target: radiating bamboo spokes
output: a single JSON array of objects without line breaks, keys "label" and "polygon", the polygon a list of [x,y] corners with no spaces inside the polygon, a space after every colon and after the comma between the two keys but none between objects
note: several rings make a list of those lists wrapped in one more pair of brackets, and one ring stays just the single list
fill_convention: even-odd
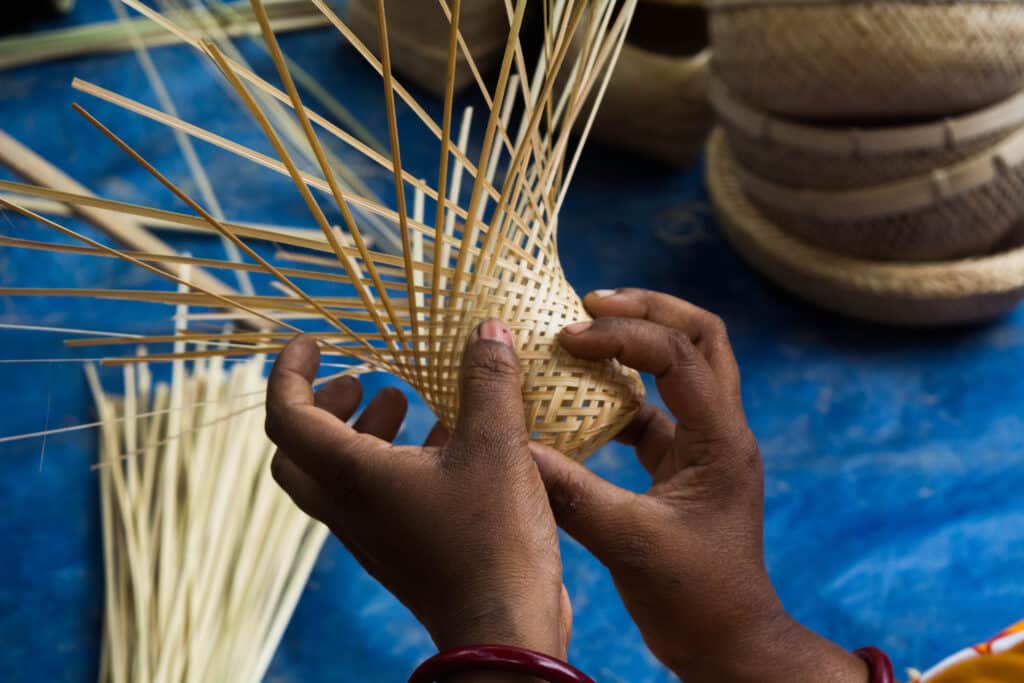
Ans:
[{"label": "radiating bamboo spokes", "polygon": [[[192,210],[187,214],[0,181],[0,192],[215,231],[246,256],[241,262],[171,254],[118,251],[90,241],[46,218],[46,224],[83,243],[67,246],[0,236],[0,247],[47,249],[90,257],[123,258],[187,287],[171,290],[0,288],[1,295],[94,297],[190,307],[175,335],[148,335],[135,342],[154,345],[150,360],[233,360],[249,354],[276,354],[299,329],[316,335],[326,361],[345,360],[394,373],[413,385],[442,420],[452,426],[458,409],[457,377],[464,345],[472,329],[487,317],[501,318],[511,325],[524,368],[524,396],[534,436],[574,457],[583,457],[612,435],[639,406],[643,388],[636,374],[613,363],[586,363],[567,357],[554,341],[562,326],[588,316],[562,272],[557,249],[557,217],[586,136],[573,143],[572,128],[581,116],[589,124],[623,42],[636,0],[506,0],[509,35],[493,89],[486,85],[469,51],[472,39],[458,30],[463,0],[438,0],[453,23],[448,38],[447,85],[440,122],[435,122],[391,72],[384,0],[377,0],[380,52],[379,60],[322,0],[309,0],[381,77],[389,135],[385,154],[332,124],[303,101],[261,0],[251,0],[280,88],[225,54],[219,46],[195,35],[137,0],[121,0],[209,57],[251,116],[274,152],[267,155],[95,84],[75,80],[79,90],[290,179],[319,233],[300,235],[231,222],[195,200],[83,108],[84,117]],[[392,175],[394,195],[388,204],[343,185],[324,145],[337,142]],[[438,145],[437,174],[433,182],[403,166],[398,117],[406,106]],[[200,289],[172,268],[177,266],[243,273],[277,291],[225,296]],[[475,152],[469,143],[473,111],[455,112],[452,83],[457,55],[470,67],[487,107],[477,122],[483,136]],[[314,160],[315,171],[299,169],[279,128],[281,122],[262,111],[264,96],[291,112],[306,158]],[[529,6],[543,5],[544,39],[540,57],[530,70],[519,34]],[[397,256],[373,249],[363,231],[366,215],[396,227],[402,251]],[[242,314],[274,323],[271,329],[212,332],[193,326],[242,318]],[[255,240],[278,242],[279,251],[270,260],[249,246]],[[100,336],[72,341],[76,348],[111,344]],[[135,365],[138,358],[129,354],[107,358],[109,364]],[[3,199],[26,215],[36,215]]]}]

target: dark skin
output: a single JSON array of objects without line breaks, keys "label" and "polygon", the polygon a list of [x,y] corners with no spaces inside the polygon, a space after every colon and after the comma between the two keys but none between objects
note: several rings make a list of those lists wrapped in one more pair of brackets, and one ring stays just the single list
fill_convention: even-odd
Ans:
[{"label": "dark skin", "polygon": [[[275,478],[303,510],[327,524],[365,568],[413,612],[441,649],[480,643],[513,644],[564,658],[571,629],[571,610],[562,583],[555,522],[589,549],[607,568],[652,653],[688,683],[867,682],[868,674],[862,660],[803,628],[785,612],[771,584],[762,558],[763,478],[760,454],[742,408],[738,368],[721,319],[685,301],[641,289],[592,292],[583,302],[595,321],[567,326],[559,339],[569,353],[590,360],[611,359],[652,375],[671,416],[648,404],[618,439],[632,446],[653,482],[641,495],[620,489],[552,449],[528,441],[522,405],[519,366],[508,329],[498,321],[485,321],[469,339],[462,369],[462,411],[453,434],[436,427],[423,447],[391,446],[406,410],[400,393],[386,389],[371,402],[353,428],[345,424],[360,402],[361,388],[356,380],[338,380],[312,393],[319,355],[314,341],[300,336],[283,351],[272,372],[268,392],[268,433],[280,448],[273,465]],[[457,683],[525,680],[505,674],[480,672],[460,676]]]}]

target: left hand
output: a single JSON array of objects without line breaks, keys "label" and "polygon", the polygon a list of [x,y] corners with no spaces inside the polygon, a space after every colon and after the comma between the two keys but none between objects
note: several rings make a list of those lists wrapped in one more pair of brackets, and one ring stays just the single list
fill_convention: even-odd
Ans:
[{"label": "left hand", "polygon": [[268,381],[266,432],[279,448],[271,467],[276,480],[305,512],[326,524],[367,571],[383,584],[422,622],[441,650],[472,644],[509,644],[564,658],[571,626],[571,609],[564,591],[556,526],[541,479],[531,456],[523,408],[520,365],[507,326],[491,319],[481,324],[469,337],[461,370],[460,413],[452,436],[437,428],[422,448],[390,444],[403,422],[407,404],[399,390],[385,389],[374,398],[352,428],[346,422],[361,402],[361,384],[353,378],[338,379],[314,393],[311,387],[319,366],[319,351],[312,337],[297,337],[281,352]]}]

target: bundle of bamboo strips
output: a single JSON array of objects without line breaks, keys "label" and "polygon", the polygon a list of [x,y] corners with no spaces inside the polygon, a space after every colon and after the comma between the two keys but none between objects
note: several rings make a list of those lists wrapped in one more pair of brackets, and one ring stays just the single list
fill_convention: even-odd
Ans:
[{"label": "bundle of bamboo strips", "polygon": [[105,395],[93,365],[85,367],[101,420],[99,474],[106,588],[100,683],[203,681],[261,682],[329,531],[300,512],[270,477],[269,464],[274,448],[263,433],[264,358],[258,356],[227,368],[222,358],[174,361],[170,383],[154,383],[147,362],[124,366],[124,397]]},{"label": "bundle of bamboo strips", "polygon": [[[118,20],[24,35],[17,35],[0,40],[0,70],[55,60],[99,54],[105,54],[132,50],[135,35],[150,48],[178,43],[178,39],[147,19],[139,18],[128,24]],[[266,0],[276,31],[283,32],[307,29],[325,25],[325,19],[304,0]],[[214,14],[223,31],[236,38],[259,30],[248,6],[248,0],[236,0]],[[173,17],[177,21],[187,21],[193,13],[201,13],[203,9],[183,9]]]}]

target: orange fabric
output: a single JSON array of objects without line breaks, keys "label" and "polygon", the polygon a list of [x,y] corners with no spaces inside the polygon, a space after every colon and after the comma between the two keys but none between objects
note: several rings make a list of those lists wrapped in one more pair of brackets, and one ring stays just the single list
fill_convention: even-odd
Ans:
[{"label": "orange fabric", "polygon": [[988,654],[970,659],[960,663],[948,670],[928,679],[928,683],[1019,683],[1024,682],[1024,644],[1011,650],[997,655]]},{"label": "orange fabric", "polygon": [[1013,634],[1024,632],[1024,620],[1003,631],[991,639],[972,648],[976,655],[955,665],[940,673],[927,677],[927,683],[1024,683],[1024,642],[1007,651],[996,654],[992,653],[993,644],[1000,639]]}]

